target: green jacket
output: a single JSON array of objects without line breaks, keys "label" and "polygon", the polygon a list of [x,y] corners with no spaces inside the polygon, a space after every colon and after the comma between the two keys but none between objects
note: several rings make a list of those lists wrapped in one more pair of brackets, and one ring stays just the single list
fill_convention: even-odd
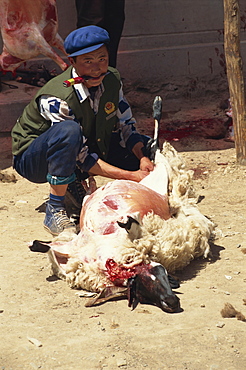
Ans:
[{"label": "green jacket", "polygon": [[24,110],[22,115],[18,119],[12,130],[12,150],[14,155],[18,155],[24,152],[35,138],[39,136],[51,126],[51,122],[43,118],[39,112],[38,103],[40,96],[46,94],[57,97],[67,102],[83,129],[83,135],[88,139],[87,143],[91,152],[95,152],[103,159],[107,158],[108,151],[111,135],[118,121],[117,112],[119,100],[120,80],[120,75],[116,69],[109,67],[109,73],[104,77],[103,84],[105,89],[103,94],[100,99],[98,111],[96,116],[90,106],[89,98],[80,103],[73,86],[67,88],[63,86],[63,82],[71,77],[72,66],[68,69],[48,82],[40,89],[36,95]]}]

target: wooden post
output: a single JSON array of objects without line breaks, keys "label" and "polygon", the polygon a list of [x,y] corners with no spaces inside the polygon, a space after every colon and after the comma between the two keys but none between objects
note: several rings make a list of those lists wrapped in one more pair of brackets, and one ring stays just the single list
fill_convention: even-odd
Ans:
[{"label": "wooden post", "polygon": [[227,74],[232,110],[234,131],[235,143],[237,162],[241,165],[246,165],[246,124],[245,101],[245,95],[243,74],[242,61],[240,49],[240,17],[239,0],[224,0],[224,41],[225,55],[227,70]]}]

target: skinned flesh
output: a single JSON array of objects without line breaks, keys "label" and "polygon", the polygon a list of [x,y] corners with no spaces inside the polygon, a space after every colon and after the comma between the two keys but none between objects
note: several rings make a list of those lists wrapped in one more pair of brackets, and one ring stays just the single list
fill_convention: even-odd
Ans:
[{"label": "skinned flesh", "polygon": [[3,49],[0,58],[0,66],[3,71],[15,71],[23,62],[42,54],[54,60],[60,67],[63,71],[67,68],[67,64],[62,59],[53,49],[53,47],[60,49],[66,55],[63,45],[63,41],[57,32],[58,30],[58,24],[56,2],[55,0],[0,0],[0,25],[3,42]]},{"label": "skinned flesh", "polygon": [[[97,293],[103,301],[107,300],[112,287],[127,288],[127,281],[140,273],[146,275],[143,269],[138,270],[138,266],[148,265],[155,261],[161,264],[171,273],[185,266],[193,259],[200,256],[207,257],[209,250],[208,241],[214,230],[214,224],[201,213],[196,204],[196,197],[192,186],[191,173],[185,170],[184,166],[176,152],[168,143],[164,143],[162,153],[158,149],[155,159],[155,169],[140,183],[134,183],[123,180],[116,180],[97,190],[88,197],[83,207],[81,218],[81,229],[78,235],[74,234],[67,236],[65,232],[60,234],[50,245],[49,257],[54,274],[65,279],[71,287]],[[178,307],[177,298],[171,298],[166,294],[158,293],[151,301],[159,307],[167,311]],[[164,284],[164,291],[168,292],[170,287],[166,277],[159,279],[150,275],[150,279],[154,280],[154,291],[164,292],[160,288]],[[133,290],[132,301],[133,306],[139,302],[145,302],[146,295]],[[149,278],[136,280],[136,287],[141,289],[142,283],[150,282]],[[114,294],[119,294],[114,290]]]},{"label": "skinned flesh", "polygon": [[[141,262],[136,255],[135,260],[130,260],[126,261],[123,259],[121,245],[130,245],[133,240],[141,237],[141,223],[144,216],[150,213],[160,216],[164,220],[171,218],[167,194],[168,180],[168,168],[164,156],[157,152],[155,168],[142,182],[138,183],[127,180],[115,180],[99,188],[88,196],[82,207],[80,219],[80,233],[67,243],[60,242],[60,238],[58,235],[58,241],[52,242],[52,247],[59,260],[63,257],[68,258],[75,257],[84,263],[97,263],[99,270],[105,270],[107,260],[111,259],[128,267],[132,267]],[[140,224],[134,224],[132,229],[127,231],[119,226],[118,222],[126,222],[130,216]]]},{"label": "skinned flesh", "polygon": [[[80,219],[80,232],[67,242],[62,241],[60,236],[50,244],[51,250],[49,254],[51,263],[56,274],[70,281],[72,287],[90,290],[98,293],[106,287],[115,286],[126,287],[128,279],[136,275],[137,267],[151,262],[147,255],[136,250],[133,242],[141,237],[143,217],[149,214],[156,214],[164,220],[170,219],[169,206],[167,192],[168,176],[166,168],[157,163],[154,170],[148,177],[148,186],[127,180],[117,180],[108,183],[92,193],[83,205]],[[79,268],[83,275],[94,272],[95,279],[99,281],[93,286],[88,286],[83,282],[73,275],[73,261],[79,261]],[[155,178],[158,174],[160,193],[150,188],[152,183],[156,189],[157,183],[150,178]],[[125,223],[130,219],[134,220],[128,231],[118,224]],[[142,274],[144,269],[140,268]]]}]

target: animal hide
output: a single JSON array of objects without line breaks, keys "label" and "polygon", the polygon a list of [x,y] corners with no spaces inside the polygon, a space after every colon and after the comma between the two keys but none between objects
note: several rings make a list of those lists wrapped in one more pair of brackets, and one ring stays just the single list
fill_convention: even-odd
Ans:
[{"label": "animal hide", "polygon": [[[151,192],[156,192],[152,189],[148,195],[148,188],[153,188],[161,192],[155,195],[162,198],[162,206],[169,209],[163,213],[157,212],[154,206],[148,205],[149,211],[143,211],[135,205],[120,215],[117,203],[117,194],[113,191],[110,199],[108,193],[104,198],[104,189],[107,189],[107,185],[99,189],[87,199],[82,215],[82,227],[79,235],[70,235],[64,232],[54,239],[49,252],[53,273],[65,279],[72,288],[77,288],[92,292],[100,292],[107,286],[115,284],[124,285],[124,277],[128,277],[134,267],[143,263],[157,262],[162,264],[169,273],[184,268],[192,260],[200,256],[208,257],[209,251],[209,238],[213,235],[214,224],[199,211],[197,201],[192,182],[192,171],[187,171],[183,162],[173,147],[166,142],[161,153],[157,151],[156,158],[156,169],[139,184],[139,192],[143,186],[147,194],[142,193],[142,199],[152,199]],[[117,221],[127,221],[123,218],[129,216],[136,220],[135,229],[126,230],[116,225]],[[113,213],[107,220],[107,212],[103,209],[100,217],[99,207],[109,205]],[[116,269],[122,278],[114,280],[112,271]],[[117,180],[113,182],[119,187],[126,180]],[[102,232],[107,222],[110,226],[107,232]],[[98,211],[95,215],[94,203],[98,207]],[[129,188],[127,194],[131,197],[131,189]]]}]

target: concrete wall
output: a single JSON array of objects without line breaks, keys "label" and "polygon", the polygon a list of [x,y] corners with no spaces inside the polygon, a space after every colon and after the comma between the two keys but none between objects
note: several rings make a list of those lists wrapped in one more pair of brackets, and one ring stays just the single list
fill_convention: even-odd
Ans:
[{"label": "concrete wall", "polygon": [[[164,82],[179,78],[190,76],[195,77],[199,76],[202,77],[214,73],[218,73],[222,70],[219,61],[219,56],[223,51],[223,9],[221,0],[203,0],[199,1],[189,0],[158,0],[143,2],[135,0],[127,3],[127,7],[128,15],[122,40],[121,47],[122,52],[121,57],[121,64],[126,65],[131,74],[143,78],[156,82],[160,81]],[[134,14],[134,22],[130,14]]]},{"label": "concrete wall", "polygon": [[[160,84],[165,86],[171,83],[178,84],[197,85],[201,81],[219,83],[220,79],[225,79],[225,64],[223,46],[223,0],[126,0],[126,19],[119,50],[118,67],[123,78],[137,84]],[[75,28],[76,22],[76,13],[74,1],[57,0],[59,19],[59,31],[62,37],[66,37],[69,32]],[[241,34],[243,60],[246,54],[245,40],[246,16],[246,0],[241,0],[242,36]]]}]

